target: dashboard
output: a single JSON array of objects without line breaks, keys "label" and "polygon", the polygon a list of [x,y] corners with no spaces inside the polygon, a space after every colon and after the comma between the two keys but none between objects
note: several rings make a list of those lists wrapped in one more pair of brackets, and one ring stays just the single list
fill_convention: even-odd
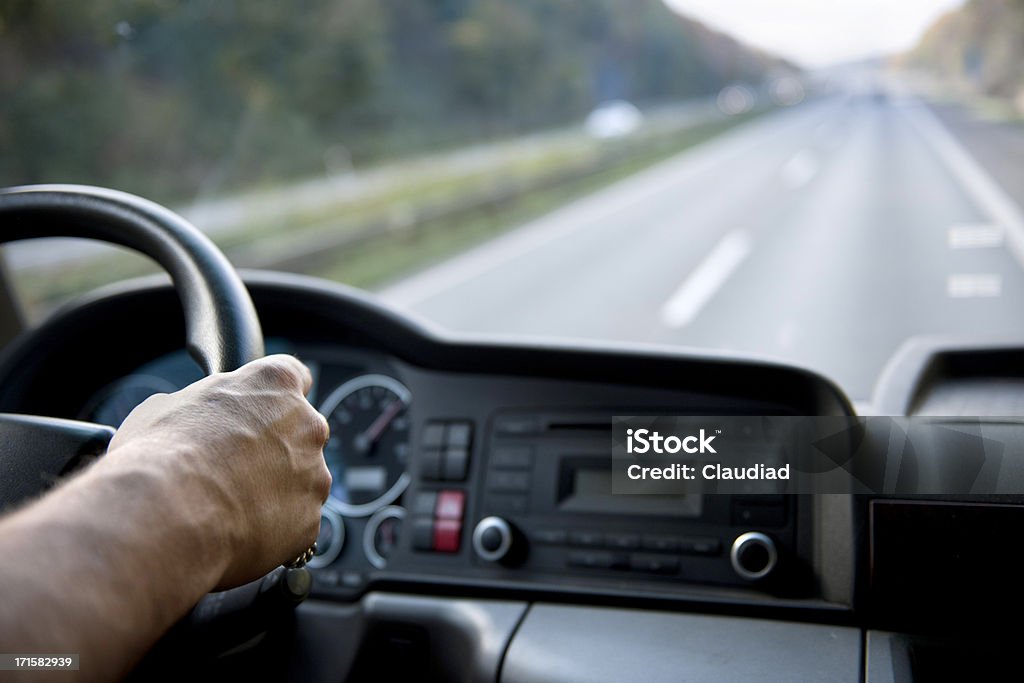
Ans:
[{"label": "dashboard", "polygon": [[[836,581],[822,580],[816,525],[851,525],[850,515],[832,521],[814,500],[790,496],[677,495],[625,496],[610,494],[611,416],[654,414],[719,415],[847,414],[851,410],[843,394],[823,378],[788,366],[725,358],[687,359],[663,349],[614,349],[510,344],[476,339],[452,340],[421,322],[385,309],[353,290],[302,279],[260,275],[248,282],[264,328],[269,353],[293,353],[310,367],[315,379],[308,398],[328,420],[332,435],[324,451],[334,482],[322,514],[318,553],[312,563],[315,596],[346,602],[382,587],[435,591],[527,592],[589,599],[760,603],[773,605],[850,604],[852,593],[848,570]],[[18,410],[116,425],[149,394],[185,387],[203,374],[179,344],[181,323],[172,291],[155,284],[99,294],[60,317],[60,328],[37,335],[49,352],[46,367],[32,367],[29,356],[18,361],[4,389],[19,398]],[[84,330],[121,328],[125,319],[134,321],[135,334],[97,339]],[[832,537],[833,557],[853,557],[851,531]]]},{"label": "dashboard", "polygon": [[[655,662],[650,680],[677,680],[679,670],[716,680],[766,674],[748,658],[723,658],[716,647],[727,642],[774,662],[765,680],[908,680],[891,674],[916,656],[934,670],[944,670],[949,653],[990,652],[993,639],[977,647],[922,634],[955,632],[968,622],[988,634],[984,611],[997,604],[1024,604],[1016,573],[1024,553],[1000,535],[1023,524],[1020,497],[799,496],[690,493],[630,496],[609,493],[611,418],[618,415],[852,415],[852,407],[839,388],[811,372],[770,362],[650,347],[511,342],[444,333],[343,286],[295,276],[247,272],[244,277],[259,311],[269,353],[293,353],[311,368],[315,380],[307,398],[328,419],[332,434],[324,453],[334,478],[311,568],[314,599],[300,607],[288,658],[300,660],[289,676],[302,680],[381,680],[383,662],[394,664],[385,677],[408,677],[429,669],[432,680],[616,680]],[[35,331],[31,349],[13,344],[0,359],[0,410],[84,419],[116,425],[147,395],[186,386],[203,374],[183,349],[180,307],[167,283],[157,279],[116,286],[81,300]],[[1005,464],[1024,452],[1020,420],[1000,417],[988,426],[1005,445]],[[948,428],[917,444],[938,464],[960,451]],[[913,379],[893,373],[891,396],[912,395]]]},{"label": "dashboard", "polygon": [[[328,420],[332,435],[323,451],[334,481],[322,514],[316,555],[312,561],[316,596],[349,601],[381,582],[476,585],[657,597],[692,596],[727,588],[764,595],[812,597],[814,592],[804,580],[808,558],[801,550],[799,531],[808,527],[810,509],[785,496],[666,495],[612,496],[608,453],[612,415],[726,410],[777,413],[785,408],[755,401],[743,405],[672,390],[525,377],[468,375],[424,370],[385,353],[354,346],[304,342],[275,337],[267,339],[267,352],[295,354],[311,368],[314,380],[308,398]],[[153,393],[178,390],[203,377],[201,370],[183,349],[150,361],[103,387],[85,401],[77,417],[117,427],[134,406]]]}]

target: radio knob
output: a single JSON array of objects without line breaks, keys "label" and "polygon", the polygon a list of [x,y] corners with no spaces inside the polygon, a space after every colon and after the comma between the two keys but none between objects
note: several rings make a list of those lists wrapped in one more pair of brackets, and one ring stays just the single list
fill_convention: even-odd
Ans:
[{"label": "radio knob", "polygon": [[772,572],[778,563],[778,554],[775,543],[769,536],[759,532],[747,532],[737,537],[731,547],[730,558],[733,569],[741,578],[752,581],[764,578]]},{"label": "radio knob", "polygon": [[472,540],[472,546],[477,556],[482,559],[489,562],[498,562],[507,558],[512,549],[514,538],[514,533],[510,524],[501,517],[490,516],[480,520],[473,531]]}]

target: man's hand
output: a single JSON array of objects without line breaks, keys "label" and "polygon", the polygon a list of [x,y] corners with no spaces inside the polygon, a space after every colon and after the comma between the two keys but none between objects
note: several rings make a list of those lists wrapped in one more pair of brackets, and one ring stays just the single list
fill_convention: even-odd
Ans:
[{"label": "man's hand", "polygon": [[178,488],[194,502],[197,534],[216,524],[224,569],[217,588],[240,585],[301,554],[316,539],[320,518],[319,511],[329,492],[332,479],[321,452],[329,436],[327,421],[305,400],[312,381],[309,370],[292,356],[279,355],[257,360],[236,371],[210,376],[176,393],[151,396],[130,414],[111,441],[109,451],[98,466],[154,468],[171,488]]},{"label": "man's hand", "polygon": [[293,357],[275,356],[253,362],[236,371],[212,376],[174,394],[153,396],[133,411],[115,435],[106,455],[38,500],[0,518],[0,584],[6,588],[0,607],[0,640],[10,652],[81,653],[82,679],[104,681],[123,677],[148,649],[208,591],[244,583],[299,555],[316,539],[320,507],[330,489],[330,477],[321,452],[328,435],[327,423],[304,398],[312,380],[307,369]]}]

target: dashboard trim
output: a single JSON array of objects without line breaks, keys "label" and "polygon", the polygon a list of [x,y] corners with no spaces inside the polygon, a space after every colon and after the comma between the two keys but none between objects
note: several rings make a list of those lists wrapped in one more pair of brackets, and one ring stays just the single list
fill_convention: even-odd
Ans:
[{"label": "dashboard trim", "polygon": [[[351,287],[306,276],[265,271],[240,272],[258,308],[281,302],[282,308],[319,331],[358,330],[358,338],[347,340],[384,351],[415,366],[452,372],[482,372],[621,383],[639,386],[664,387],[787,405],[793,415],[843,415],[855,413],[849,398],[832,381],[810,370],[759,357],[660,345],[557,340],[517,339],[445,331],[411,313],[385,305],[370,294]],[[177,305],[168,277],[157,275],[116,283],[90,292],[58,309],[39,327],[10,344],[0,356],[0,409],[19,409],[14,400],[32,389],[23,379],[37,371],[40,346],[59,349],[71,344],[69,334],[96,329],[96,324],[133,305],[141,311],[154,305],[153,297],[164,297],[168,305]],[[168,349],[181,347],[177,340],[166,340]],[[264,325],[266,336],[274,336]]]}]

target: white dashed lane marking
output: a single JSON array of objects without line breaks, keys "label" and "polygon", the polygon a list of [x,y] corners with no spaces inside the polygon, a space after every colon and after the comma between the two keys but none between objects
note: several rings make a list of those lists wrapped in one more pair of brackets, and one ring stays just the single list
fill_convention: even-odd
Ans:
[{"label": "white dashed lane marking", "polygon": [[781,174],[783,182],[789,189],[797,189],[809,183],[815,176],[819,169],[819,164],[813,155],[808,150],[801,150],[781,167]]},{"label": "white dashed lane marking", "polygon": [[726,235],[680,285],[661,308],[661,319],[663,324],[671,328],[680,328],[691,322],[736,269],[748,256],[752,248],[752,240],[745,231],[737,231]]},{"label": "white dashed lane marking", "polygon": [[948,229],[948,246],[952,249],[974,249],[1002,247],[1005,232],[1000,226],[989,224],[976,224],[972,225],[957,225]]},{"label": "white dashed lane marking", "polygon": [[1001,296],[1002,280],[1001,275],[989,273],[982,274],[952,274],[947,279],[947,295],[951,298],[989,298]]}]

